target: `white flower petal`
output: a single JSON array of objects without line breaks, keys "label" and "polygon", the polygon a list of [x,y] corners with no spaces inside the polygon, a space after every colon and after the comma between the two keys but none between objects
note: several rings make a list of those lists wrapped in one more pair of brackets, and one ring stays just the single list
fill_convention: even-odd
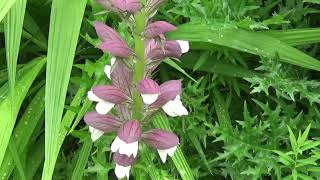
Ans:
[{"label": "white flower petal", "polygon": [[123,142],[120,147],[119,149],[119,153],[121,154],[125,154],[125,155],[129,156],[133,155],[135,157],[137,156],[138,150],[138,143],[139,145],[138,141],[133,142],[128,144],[123,141],[121,139],[119,140]]},{"label": "white flower petal", "polygon": [[115,173],[118,179],[120,179],[126,177],[129,179],[129,177],[131,166],[128,166],[126,167],[116,164],[115,171]]},{"label": "white flower petal", "polygon": [[174,154],[177,148],[177,146],[175,146],[166,150],[169,156],[172,157]]},{"label": "white flower petal", "polygon": [[120,148],[122,146],[123,142],[119,137],[116,137],[112,143],[111,146],[111,151],[113,152],[117,152]]},{"label": "white flower petal", "polygon": [[172,102],[172,100],[167,102],[163,107],[162,105],[162,109],[170,116],[174,117],[179,116],[188,115],[188,111],[187,110],[183,105],[181,99],[180,101],[180,96],[178,95]]},{"label": "white flower petal", "polygon": [[143,101],[145,104],[149,105],[155,102],[159,96],[159,94],[141,94]]},{"label": "white flower petal", "polygon": [[188,41],[178,40],[177,41],[179,44],[181,48],[183,54],[184,53],[185,53],[189,51],[190,47],[189,46],[189,42]]},{"label": "white flower petal", "polygon": [[87,96],[90,101],[93,101],[98,102],[103,101],[103,100],[96,96],[93,92],[94,91],[88,91]]},{"label": "white flower petal", "polygon": [[105,101],[100,101],[102,102],[98,102],[96,106],[96,109],[97,113],[101,114],[103,115],[108,113],[115,105],[115,104]]},{"label": "white flower petal", "polygon": [[94,127],[89,126],[89,130],[91,134],[91,138],[93,142],[100,138],[104,133],[104,132],[94,128]]},{"label": "white flower petal", "polygon": [[110,65],[106,65],[104,69],[104,71],[106,75],[110,80],[111,78],[111,66]]},{"label": "white flower petal", "polygon": [[168,102],[164,105],[163,104],[162,108],[166,114],[172,117],[174,117],[179,116],[175,113],[174,108],[172,105],[172,102],[174,101],[170,101]]},{"label": "white flower petal", "polygon": [[159,149],[157,150],[160,157],[163,163],[165,163],[167,158],[167,154],[166,150],[161,150]]},{"label": "white flower petal", "polygon": [[116,57],[112,57],[110,61],[111,67],[113,66],[116,60]]}]

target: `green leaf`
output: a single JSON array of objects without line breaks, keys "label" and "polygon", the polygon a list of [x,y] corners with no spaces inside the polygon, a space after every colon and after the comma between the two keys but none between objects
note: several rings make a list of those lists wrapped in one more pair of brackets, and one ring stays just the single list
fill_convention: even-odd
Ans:
[{"label": "green leaf", "polygon": [[307,44],[316,43],[320,42],[320,28],[310,28],[306,29],[294,29],[282,31],[266,31],[262,33],[273,37],[281,41],[293,46],[302,45]]},{"label": "green leaf", "polygon": [[257,55],[274,59],[278,56],[282,62],[288,63],[307,68],[315,70],[320,71],[320,62],[312,57],[294,48],[279,40],[267,35],[255,32],[248,31],[240,29],[232,28],[225,28],[225,25],[221,24],[219,28],[217,24],[193,23],[188,23],[178,27],[178,30],[171,32],[167,34],[170,39],[179,39],[186,40],[194,42],[206,42],[231,48],[241,51]]},{"label": "green leaf", "polygon": [[89,139],[85,141],[81,149],[76,165],[72,174],[72,176],[71,180],[81,180],[89,157],[93,143],[92,143],[91,139]]},{"label": "green leaf", "polygon": [[42,177],[43,180],[51,180],[56,161],[57,148],[58,144],[60,126],[62,117],[67,90],[77,43],[81,24],[87,0],[53,0],[52,4],[50,21],[48,49],[48,58],[46,80],[45,124],[45,160]]},{"label": "green leaf", "polygon": [[15,143],[12,138],[10,142],[9,141],[9,145],[8,147],[10,155],[11,155],[14,162],[17,168],[19,175],[21,179],[22,180],[26,180],[26,178],[22,164],[18,155],[17,147],[16,147]]},{"label": "green leaf", "polygon": [[40,136],[42,137],[32,145],[32,149],[29,151],[28,156],[26,161],[28,162],[28,166],[26,166],[27,180],[36,179],[34,177],[40,167],[42,167],[44,159],[44,153],[45,149],[44,140],[44,136]]},{"label": "green leaf", "polygon": [[298,149],[298,145],[294,134],[289,126],[287,126],[289,133],[289,137],[293,152],[297,153]]},{"label": "green leaf", "polygon": [[303,0],[304,4],[306,2],[311,3],[320,4],[320,0]]},{"label": "green leaf", "polygon": [[[186,160],[185,156],[180,147],[178,147],[172,159],[180,175],[183,180],[193,180],[194,178],[193,174],[187,161]],[[164,129],[171,131],[170,126],[168,120],[166,116],[160,113],[159,113],[154,116],[153,122],[156,127]]]},{"label": "green leaf", "polygon": [[17,83],[14,89],[18,89],[20,91],[15,91],[14,98],[15,103],[13,107],[12,106],[12,111],[14,115],[12,119],[11,117],[12,117],[10,104],[10,96],[6,96],[8,97],[0,104],[0,160],[0,164],[2,163],[10,138],[12,132],[15,124],[16,118],[18,114],[20,107],[30,87],[36,77],[44,65],[46,61],[45,62],[45,58],[37,58],[37,64],[33,67],[27,72],[25,74]]},{"label": "green leaf", "polygon": [[299,147],[303,145],[308,136],[311,126],[311,124],[309,124],[307,128],[305,130],[300,138],[298,138],[298,142],[297,142],[299,146]]},{"label": "green leaf", "polygon": [[26,0],[16,0],[16,1],[7,14],[5,20],[4,24],[5,40],[6,50],[7,64],[8,72],[9,84],[9,88],[11,92],[12,95],[13,93],[16,75],[16,69],[18,56],[19,52],[21,37],[23,25],[24,16],[26,5]]},{"label": "green leaf", "polygon": [[306,141],[300,148],[301,151],[305,151],[311,149],[320,145],[320,141],[319,140],[317,141]]},{"label": "green leaf", "polygon": [[2,20],[13,5],[14,4],[16,0],[0,0],[0,23]]},{"label": "green leaf", "polygon": [[[18,154],[20,157],[22,153],[26,151],[26,148],[37,125],[43,114],[44,110],[44,99],[45,91],[44,86],[35,96],[32,100],[16,126],[12,135],[11,139],[14,139],[17,149]],[[4,179],[8,179],[15,165],[13,162],[12,156],[7,151],[3,162],[0,170],[0,174],[6,174],[6,178]]]},{"label": "green leaf", "polygon": [[193,78],[183,69],[176,63],[170,59],[166,59],[162,62],[164,62],[171,66],[177,70],[182,73],[187,77],[193,81],[196,82],[198,82]]},{"label": "green leaf", "polygon": [[298,173],[295,168],[294,170],[293,168],[292,172],[292,176],[293,180],[297,180],[298,176]]}]

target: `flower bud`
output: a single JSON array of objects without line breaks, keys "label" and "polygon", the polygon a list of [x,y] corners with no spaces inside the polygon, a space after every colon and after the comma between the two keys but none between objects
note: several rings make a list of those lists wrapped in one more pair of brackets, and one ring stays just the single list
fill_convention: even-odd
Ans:
[{"label": "flower bud", "polygon": [[169,23],[165,21],[157,21],[155,22],[150,24],[145,28],[145,32],[144,33],[147,38],[153,38],[170,31],[172,31],[176,29],[176,27]]},{"label": "flower bud", "polygon": [[132,70],[131,70],[124,65],[123,62],[119,61],[116,61],[112,70],[111,75],[112,85],[117,87],[121,89],[127,96],[131,96],[131,84],[133,75]]},{"label": "flower bud", "polygon": [[147,11],[149,16],[153,16],[156,12],[159,7],[163,2],[165,0],[149,0],[148,4],[147,5]]},{"label": "flower bud", "polygon": [[132,55],[132,51],[125,42],[115,30],[100,22],[95,22],[94,26],[99,37],[102,42],[97,47],[105,52],[108,52],[115,56],[122,57],[126,58]]},{"label": "flower bud", "polygon": [[140,1],[138,0],[112,0],[112,5],[116,8],[124,12],[134,13],[141,9]]}]

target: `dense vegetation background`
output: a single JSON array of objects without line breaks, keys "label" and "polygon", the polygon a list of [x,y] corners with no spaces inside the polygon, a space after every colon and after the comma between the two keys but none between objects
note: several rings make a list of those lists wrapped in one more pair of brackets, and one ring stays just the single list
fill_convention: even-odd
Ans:
[{"label": "dense vegetation background", "polygon": [[[182,57],[180,63],[168,59],[158,68],[157,79],[161,82],[170,79],[183,79],[184,91],[182,99],[190,112],[189,116],[172,119],[161,116],[156,117],[155,126],[170,128],[180,136],[180,150],[174,159],[165,164],[160,162],[155,151],[146,149],[133,169],[132,179],[320,179],[320,113],[319,109],[320,97],[320,53],[319,49],[320,33],[320,0],[166,0],[155,17],[156,20],[165,20],[179,27],[177,31],[168,33],[168,38],[189,40],[191,44],[191,51]],[[53,179],[115,179],[109,145],[116,135],[106,135],[96,143],[92,143],[86,126],[82,121],[83,114],[91,109],[91,104],[86,97],[86,93],[94,84],[107,83],[103,73],[104,66],[110,59],[109,54],[104,54],[95,47],[98,40],[91,23],[96,20],[104,21],[118,30],[123,37],[129,36],[125,24],[114,14],[106,12],[92,0],[0,0],[0,179],[51,179],[50,175],[54,168]]]}]

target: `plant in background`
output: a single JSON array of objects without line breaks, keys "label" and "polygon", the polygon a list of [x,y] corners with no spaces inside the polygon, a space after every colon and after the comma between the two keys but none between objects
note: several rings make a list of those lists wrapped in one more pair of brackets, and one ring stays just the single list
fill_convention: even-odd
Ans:
[{"label": "plant in background", "polygon": [[[84,119],[88,126],[91,133],[92,140],[95,141],[105,133],[117,132],[117,136],[111,145],[111,149],[113,153],[113,159],[116,164],[115,173],[118,178],[129,177],[129,171],[137,156],[140,142],[142,141],[157,150],[162,161],[165,162],[168,155],[173,156],[179,142],[179,138],[174,133],[160,129],[147,129],[150,118],[157,112],[162,109],[165,113],[172,117],[188,115],[188,110],[184,107],[180,98],[181,90],[181,80],[170,80],[160,85],[155,81],[151,79],[154,71],[164,58],[178,58],[190,49],[187,41],[170,41],[166,40],[163,34],[176,29],[174,26],[164,21],[151,22],[151,18],[156,12],[162,1],[158,0],[149,0],[145,5],[138,0],[99,0],[97,1],[107,9],[116,13],[124,20],[128,23],[134,39],[135,47],[131,49],[115,30],[100,22],[95,22],[94,26],[101,41],[98,48],[112,55],[111,64],[105,66],[105,72],[107,77],[111,79],[113,85],[102,85],[94,87],[88,93],[88,98],[92,101],[98,102],[95,108],[97,112],[89,112],[85,115]],[[114,107],[115,111],[111,111]]]}]

